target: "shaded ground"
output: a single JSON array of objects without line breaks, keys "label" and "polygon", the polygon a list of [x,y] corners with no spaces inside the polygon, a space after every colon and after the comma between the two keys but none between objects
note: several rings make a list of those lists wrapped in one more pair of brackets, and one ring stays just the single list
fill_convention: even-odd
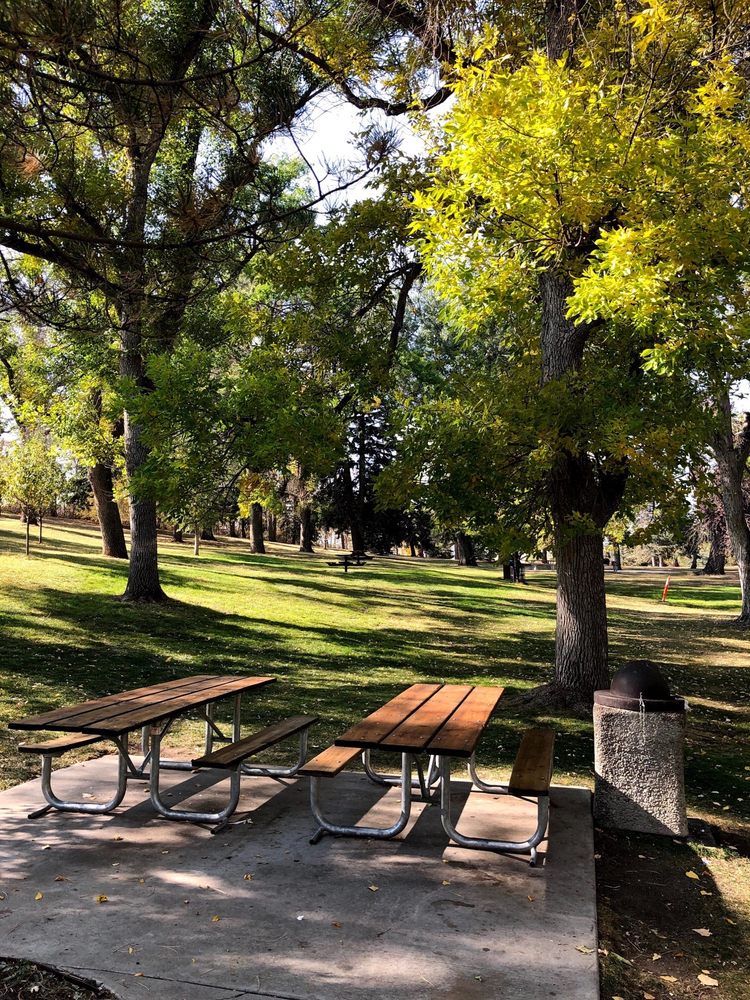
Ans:
[{"label": "shaded ground", "polygon": [[[158,819],[137,781],[116,813],[101,818],[55,813],[30,822],[25,814],[40,798],[36,782],[0,792],[0,869],[4,870],[7,897],[0,907],[0,946],[11,955],[51,961],[103,983],[126,1000],[152,995],[162,1000],[544,1000],[597,1000],[596,928],[593,845],[589,791],[578,788],[553,788],[547,867],[532,869],[525,858],[450,847],[435,807],[415,800],[405,833],[387,842],[326,837],[313,847],[308,841],[316,826],[309,811],[307,781],[246,778],[238,812],[252,821],[213,836],[205,828]],[[468,782],[457,783],[454,814],[466,834],[524,840],[536,825],[536,805],[516,798],[468,792]],[[399,789],[374,786],[361,775],[345,775],[326,785],[326,810],[343,821],[385,825],[399,812]],[[105,795],[116,765],[113,755],[60,770],[56,776],[62,794]],[[226,781],[211,785],[211,776],[171,771],[164,782],[178,798],[208,807],[226,795]]]}]

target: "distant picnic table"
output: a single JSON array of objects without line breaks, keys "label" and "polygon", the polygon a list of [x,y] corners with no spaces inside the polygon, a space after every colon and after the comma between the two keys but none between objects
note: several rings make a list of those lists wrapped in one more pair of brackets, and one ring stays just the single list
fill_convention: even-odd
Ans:
[{"label": "distant picnic table", "polygon": [[373,557],[367,555],[363,552],[353,552],[350,554],[344,554],[333,561],[329,561],[328,565],[334,567],[343,567],[345,574],[352,567],[360,567],[365,566],[367,562],[372,561]]}]

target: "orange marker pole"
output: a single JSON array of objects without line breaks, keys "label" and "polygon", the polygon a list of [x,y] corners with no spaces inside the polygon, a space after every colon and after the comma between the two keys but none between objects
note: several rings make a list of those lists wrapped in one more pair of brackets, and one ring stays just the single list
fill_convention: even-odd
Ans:
[{"label": "orange marker pole", "polygon": [[667,599],[669,588],[671,578],[668,576],[664,587],[661,599],[661,603],[665,603]]}]

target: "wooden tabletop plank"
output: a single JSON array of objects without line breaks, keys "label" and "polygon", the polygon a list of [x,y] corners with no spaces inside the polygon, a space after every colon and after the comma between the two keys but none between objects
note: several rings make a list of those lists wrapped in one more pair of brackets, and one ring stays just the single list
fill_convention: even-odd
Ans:
[{"label": "wooden tabletop plank", "polygon": [[412,685],[374,712],[345,732],[342,736],[335,740],[335,745],[368,748],[377,747],[381,740],[400,725],[425,702],[441,689],[442,684],[420,683]]},{"label": "wooden tabletop plank", "polygon": [[497,686],[476,686],[445,723],[426,747],[426,753],[470,758],[505,689]]},{"label": "wooden tabletop plank", "polygon": [[98,700],[103,704],[96,708],[91,708],[92,702],[71,707],[67,716],[60,711],[22,720],[11,724],[14,729],[43,729],[53,731],[74,731],[107,735],[116,735],[162,719],[176,712],[217,700],[229,694],[272,683],[276,678],[269,677],[203,675],[184,679],[187,683],[171,682],[125,692],[120,695]]},{"label": "wooden tabletop plank", "polygon": [[385,750],[404,752],[420,752],[460,707],[473,690],[471,685],[450,684],[443,687],[425,702],[400,725],[381,740],[378,746]]},{"label": "wooden tabletop plank", "polygon": [[231,679],[219,678],[219,683],[211,683],[198,690],[179,695],[108,717],[99,718],[94,721],[78,725],[79,731],[110,735],[116,735],[156,722],[192,708],[215,701],[232,694],[237,694],[250,689],[264,686],[275,681],[275,677],[238,677]]},{"label": "wooden tabletop plank", "polygon": [[166,696],[173,690],[194,688],[214,679],[214,675],[196,675],[134,689],[50,711],[40,714],[9,722],[8,727],[14,729],[28,729],[39,730],[56,728],[55,724],[59,723],[63,729],[69,730],[76,727],[74,721],[77,717],[97,711],[102,715],[107,714],[107,710],[129,701],[133,701],[142,697],[152,696],[157,700]]}]

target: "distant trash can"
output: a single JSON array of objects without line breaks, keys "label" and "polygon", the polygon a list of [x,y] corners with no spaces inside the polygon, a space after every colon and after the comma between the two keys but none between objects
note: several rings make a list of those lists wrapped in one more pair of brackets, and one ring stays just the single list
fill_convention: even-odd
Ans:
[{"label": "distant trash can", "polygon": [[670,695],[668,683],[656,665],[647,660],[634,660],[626,664],[614,675],[610,689],[594,692],[595,773],[594,816],[599,825],[640,832],[683,837],[688,835],[684,781],[684,741],[686,722],[686,707],[684,699]]}]

